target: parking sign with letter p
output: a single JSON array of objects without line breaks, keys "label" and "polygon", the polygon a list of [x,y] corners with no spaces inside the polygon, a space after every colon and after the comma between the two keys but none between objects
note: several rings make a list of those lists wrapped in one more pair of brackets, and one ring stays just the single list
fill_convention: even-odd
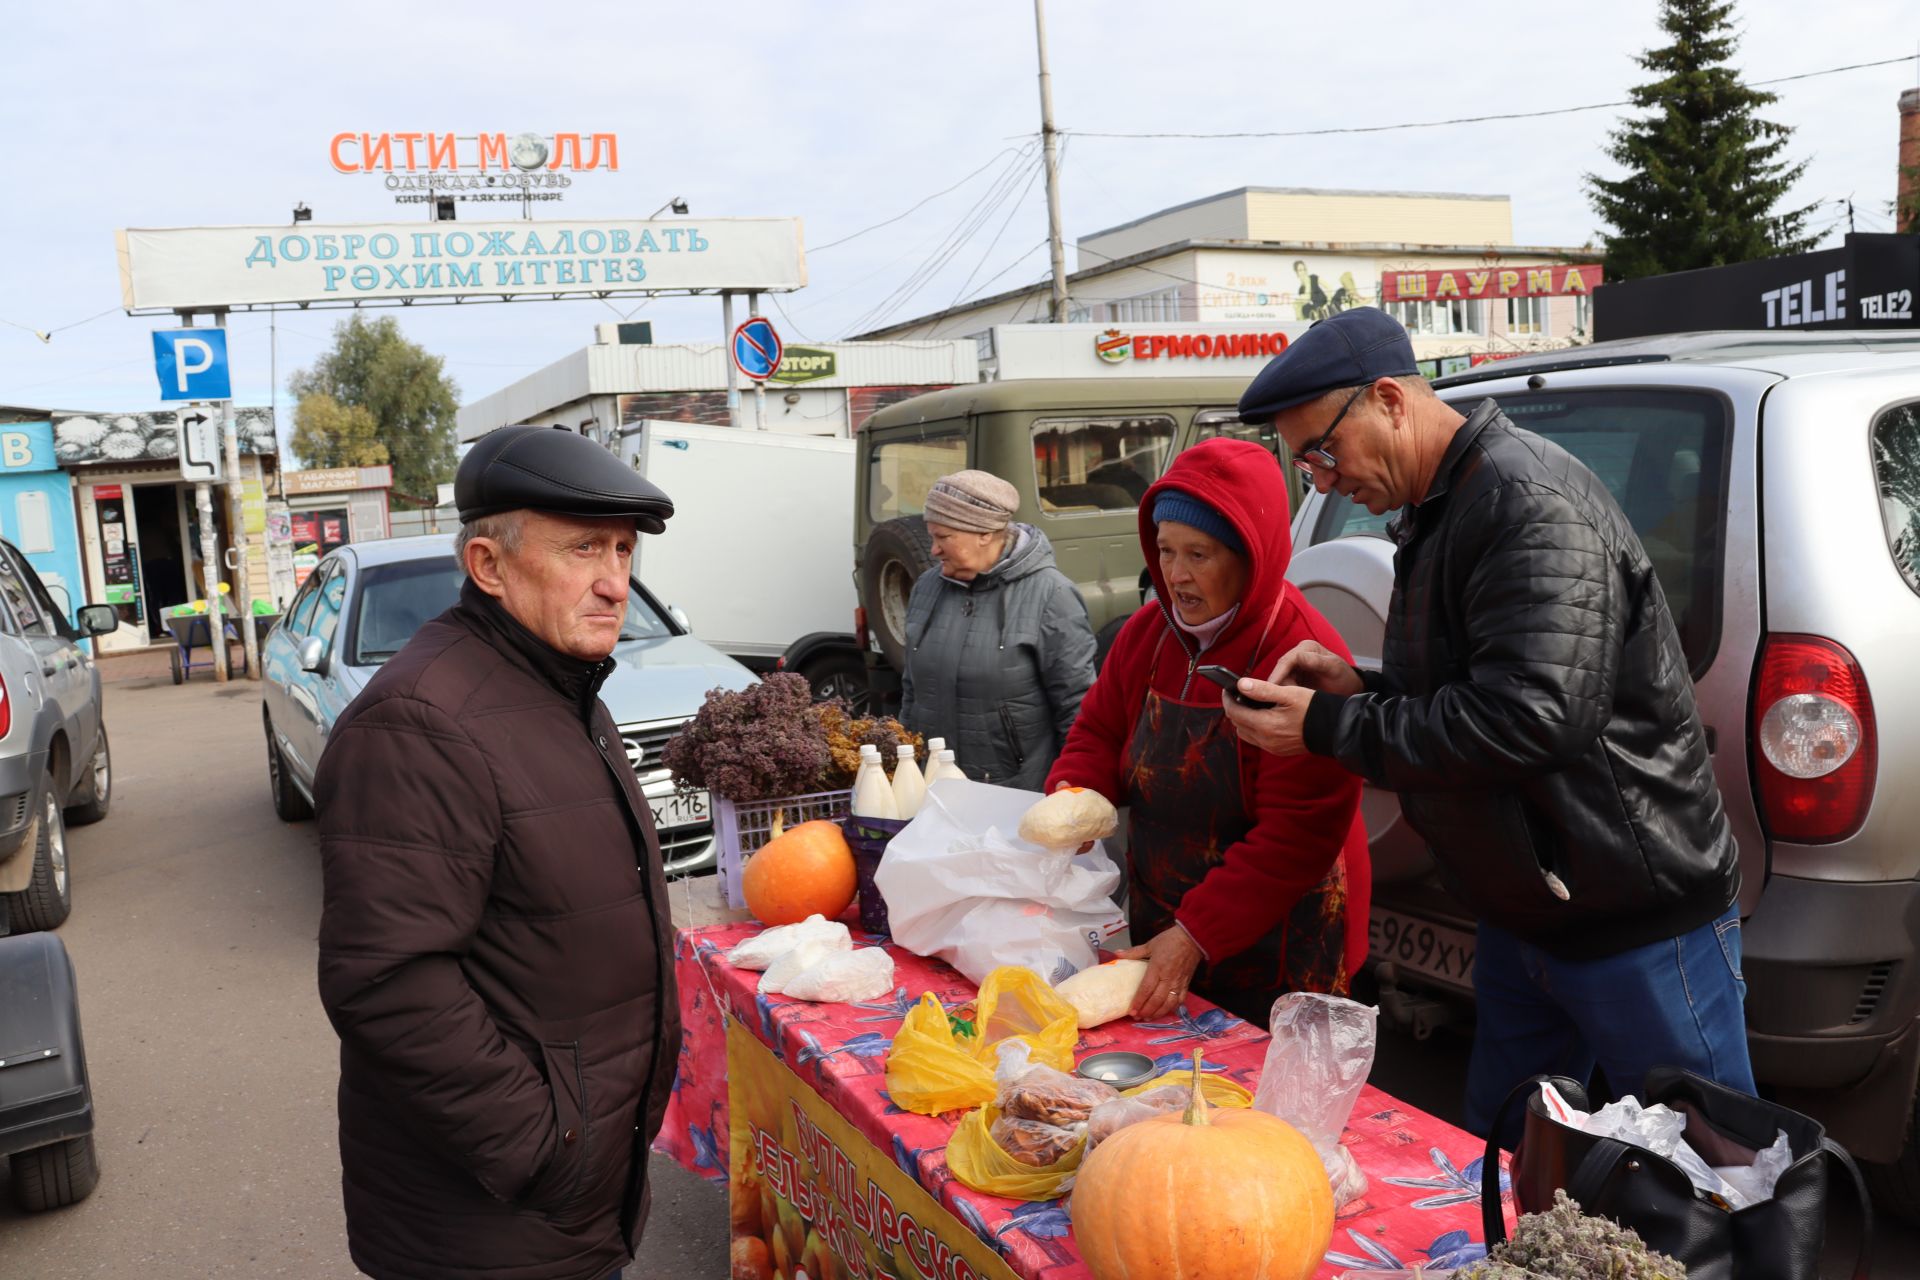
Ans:
[{"label": "parking sign with letter p", "polygon": [[187,400],[214,401],[231,399],[225,329],[184,329],[158,330],[152,334],[156,366],[162,401]]}]

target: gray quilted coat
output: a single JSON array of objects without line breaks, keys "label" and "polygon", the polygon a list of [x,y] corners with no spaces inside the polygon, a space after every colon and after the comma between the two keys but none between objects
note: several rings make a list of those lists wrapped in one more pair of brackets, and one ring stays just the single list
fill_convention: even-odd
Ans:
[{"label": "gray quilted coat", "polygon": [[1070,580],[1056,566],[1051,544],[1039,530],[1018,523],[1011,528],[1009,550],[995,567],[966,584],[946,578],[937,566],[919,577],[909,599],[901,722],[927,737],[944,737],[966,775],[975,780],[1039,791],[1094,678],[1095,641],[1085,606]]}]

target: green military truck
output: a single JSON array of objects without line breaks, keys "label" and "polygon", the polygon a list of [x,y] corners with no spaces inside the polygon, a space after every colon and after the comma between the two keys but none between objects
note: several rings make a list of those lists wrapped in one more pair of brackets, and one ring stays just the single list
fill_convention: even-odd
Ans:
[{"label": "green military truck", "polygon": [[[1076,584],[1088,608],[1102,659],[1123,622],[1145,601],[1149,587],[1138,536],[1137,509],[1140,498],[1181,450],[1216,435],[1248,439],[1273,450],[1285,462],[1285,448],[1269,429],[1239,424],[1234,407],[1246,384],[1243,378],[1011,379],[957,387],[916,397],[879,411],[861,429],[857,452],[855,562],[859,607],[853,636],[808,636],[789,650],[784,666],[810,676],[817,691],[842,693],[862,674],[879,705],[891,705],[898,695],[908,598],[914,581],[934,563],[922,514],[925,495],[939,477],[968,467],[988,471],[1013,483],[1022,497],[1017,519],[1043,531],[1053,545],[1059,568]],[[1286,466],[1290,502],[1298,497],[1298,477]]]}]

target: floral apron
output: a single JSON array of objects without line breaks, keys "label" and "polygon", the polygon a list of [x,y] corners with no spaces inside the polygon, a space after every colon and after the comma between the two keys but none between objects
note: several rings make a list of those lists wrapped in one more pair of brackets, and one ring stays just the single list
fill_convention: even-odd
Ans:
[{"label": "floral apron", "polygon": [[[1135,945],[1144,944],[1175,923],[1175,911],[1187,892],[1224,860],[1224,850],[1245,837],[1255,824],[1241,787],[1239,740],[1216,698],[1199,704],[1164,696],[1153,685],[1168,632],[1163,632],[1150,660],[1146,692],[1126,759],[1126,799],[1131,811],[1129,924]],[[1285,991],[1347,992],[1344,962],[1346,895],[1343,867],[1338,860],[1326,878],[1299,901],[1284,919],[1246,951],[1211,963],[1203,960],[1192,987],[1197,993],[1265,1029],[1273,999]]]}]

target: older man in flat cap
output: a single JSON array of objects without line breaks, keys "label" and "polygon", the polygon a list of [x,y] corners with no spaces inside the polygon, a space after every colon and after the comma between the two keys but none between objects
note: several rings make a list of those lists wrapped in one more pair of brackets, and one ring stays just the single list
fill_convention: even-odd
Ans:
[{"label": "older man in flat cap", "polygon": [[1407,820],[1428,841],[1444,877],[1480,919],[1474,967],[1478,1019],[1466,1101],[1468,1126],[1486,1134],[1510,1088],[1541,1071],[1586,1078],[1598,1063],[1614,1091],[1635,1092],[1652,1066],[1680,1066],[1751,1092],[1740,973],[1739,866],[1677,633],[1647,552],[1601,480],[1556,444],[1519,428],[1489,399],[1463,417],[1418,377],[1406,328],[1376,308],[1354,308],[1317,325],[1257,376],[1240,402],[1242,421],[1273,424],[1311,484],[1382,514],[1395,509],[1395,580],[1380,672],[1363,674],[1312,641],[1284,655],[1268,681],[1242,679],[1240,689],[1272,710],[1224,705],[1242,737],[1278,755],[1317,753],[1399,796]]},{"label": "older man in flat cap", "polygon": [[340,717],[315,779],[326,893],[319,935],[320,996],[340,1038],[339,1131],[350,1255],[375,1280],[608,1280],[633,1258],[648,1210],[647,1157],[674,1079],[680,1032],[662,862],[650,814],[599,692],[626,614],[633,549],[639,532],[660,533],[673,509],[667,497],[587,438],[560,430],[517,428],[485,436],[462,461],[454,487],[462,524],[456,550],[467,579],[458,604],[420,630]]}]

